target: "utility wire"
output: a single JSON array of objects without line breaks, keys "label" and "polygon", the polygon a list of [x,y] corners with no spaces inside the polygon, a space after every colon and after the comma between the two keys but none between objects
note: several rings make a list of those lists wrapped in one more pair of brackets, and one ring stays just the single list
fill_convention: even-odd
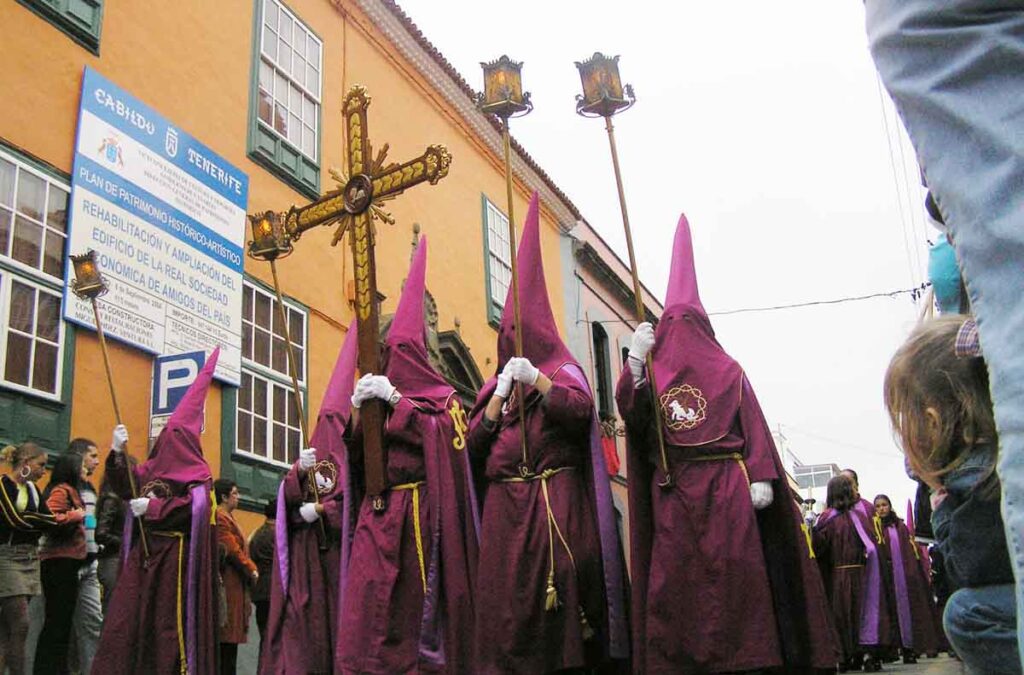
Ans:
[{"label": "utility wire", "polygon": [[771,311],[825,305],[832,305],[878,298],[894,298],[900,295],[909,294],[915,302],[930,284],[922,284],[913,288],[858,296],[843,297],[834,299],[813,301],[773,306],[738,309],[714,312],[708,312],[709,316],[719,316],[746,313]]},{"label": "utility wire", "polygon": [[[924,295],[924,291],[932,284],[924,283],[916,287],[886,292],[882,292],[858,296],[851,296],[831,299],[761,307],[745,308],[713,312],[709,312],[708,316],[719,316],[746,313],[774,311],[825,305],[833,305],[879,298],[895,298],[901,295],[910,294],[915,301]],[[631,321],[615,320],[586,321],[578,318],[576,323],[604,324],[635,323]]]},{"label": "utility wire", "polygon": [[895,189],[902,230],[904,247],[912,283],[921,277],[916,271],[908,238],[907,221],[900,189],[888,118],[880,77],[876,74],[876,82],[888,149],[894,187]]}]

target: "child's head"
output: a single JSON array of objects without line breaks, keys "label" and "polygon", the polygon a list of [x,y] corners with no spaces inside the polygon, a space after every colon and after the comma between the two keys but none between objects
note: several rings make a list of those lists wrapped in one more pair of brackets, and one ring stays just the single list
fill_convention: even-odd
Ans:
[{"label": "child's head", "polygon": [[946,315],[920,325],[894,355],[885,376],[885,402],[895,432],[914,472],[932,487],[939,487],[944,475],[957,467],[977,444],[998,442],[986,367],[982,357],[958,356],[955,350],[958,333],[969,317],[962,315]]},{"label": "child's head", "polygon": [[828,481],[826,503],[827,507],[842,512],[849,510],[855,503],[853,483],[847,476],[841,474],[834,477]]}]

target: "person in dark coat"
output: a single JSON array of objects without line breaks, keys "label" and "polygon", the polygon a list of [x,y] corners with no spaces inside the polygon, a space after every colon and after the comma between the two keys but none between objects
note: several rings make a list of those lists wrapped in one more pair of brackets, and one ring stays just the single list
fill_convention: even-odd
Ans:
[{"label": "person in dark coat", "polygon": [[270,590],[275,547],[275,529],[277,502],[275,498],[270,500],[264,510],[265,520],[263,524],[251,534],[248,542],[249,556],[256,566],[259,575],[256,583],[251,590],[250,596],[253,606],[260,638],[261,649],[265,634],[270,602]]}]

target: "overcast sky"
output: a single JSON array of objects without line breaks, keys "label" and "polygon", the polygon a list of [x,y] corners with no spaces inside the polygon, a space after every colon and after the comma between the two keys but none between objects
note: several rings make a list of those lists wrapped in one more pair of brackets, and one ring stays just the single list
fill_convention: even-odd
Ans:
[{"label": "overcast sky", "polygon": [[[479,62],[505,54],[524,62],[524,86],[532,92],[535,112],[513,123],[513,134],[577,205],[588,221],[624,256],[624,240],[603,121],[577,117],[573,101],[581,86],[574,63],[598,51],[619,55],[623,81],[634,84],[637,106],[614,119],[642,281],[663,298],[672,237],[679,212],[686,212],[693,230],[701,296],[709,313],[910,289],[923,281],[927,239],[936,236],[924,221],[914,159],[887,97],[883,99],[866,41],[861,1],[791,0],[787,2],[564,2],[525,0],[486,7],[469,0],[399,0],[426,35],[477,90],[483,87]],[[858,469],[865,497],[887,491],[901,516],[915,485],[905,477],[882,402],[881,385],[888,360],[916,321],[919,308],[906,296],[799,309],[711,317],[721,343],[746,369],[773,430],[780,428],[803,463],[833,462]]]}]

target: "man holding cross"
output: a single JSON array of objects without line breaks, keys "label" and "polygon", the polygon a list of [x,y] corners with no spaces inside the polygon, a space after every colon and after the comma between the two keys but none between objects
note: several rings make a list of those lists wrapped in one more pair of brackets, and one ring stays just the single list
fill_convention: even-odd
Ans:
[{"label": "man holding cross", "polygon": [[353,417],[347,440],[351,476],[362,476],[364,463],[370,462],[359,408],[374,398],[385,403],[386,415],[383,443],[386,458],[384,490],[378,494],[368,493],[359,510],[342,601],[339,651],[340,673],[380,674],[416,672],[475,673],[470,659],[473,616],[472,582],[476,575],[477,547],[473,495],[465,447],[465,416],[452,387],[431,367],[426,350],[423,306],[427,245],[425,236],[420,242],[382,351],[382,374],[366,373],[357,383],[352,399]]}]

